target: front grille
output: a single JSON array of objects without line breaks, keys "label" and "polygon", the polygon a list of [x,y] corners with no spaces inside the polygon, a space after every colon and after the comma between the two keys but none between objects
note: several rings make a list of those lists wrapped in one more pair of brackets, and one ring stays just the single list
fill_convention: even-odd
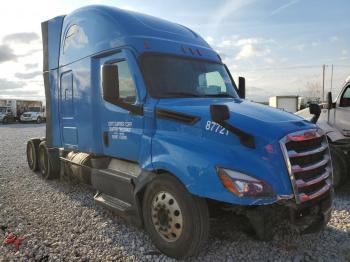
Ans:
[{"label": "front grille", "polygon": [[30,117],[32,115],[28,114],[25,114],[24,112],[23,116],[26,117]]},{"label": "front grille", "polygon": [[305,131],[289,134],[280,141],[281,146],[288,169],[296,201],[299,204],[320,197],[329,191],[331,187],[332,177],[332,170],[328,145],[326,137],[320,130],[307,130]]}]

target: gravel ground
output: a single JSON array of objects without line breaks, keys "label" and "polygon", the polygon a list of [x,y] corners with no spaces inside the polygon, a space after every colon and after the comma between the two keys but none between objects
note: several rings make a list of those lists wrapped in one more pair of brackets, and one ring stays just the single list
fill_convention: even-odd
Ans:
[{"label": "gravel ground", "polygon": [[[166,261],[171,260],[157,251],[144,231],[128,224],[108,211],[94,204],[93,199],[94,191],[88,187],[80,184],[74,185],[60,181],[43,181],[38,175],[31,172],[27,166],[25,154],[25,146],[28,138],[44,136],[45,125],[17,124],[0,127],[0,261]],[[276,229],[276,234],[272,242],[258,242],[243,232],[239,222],[228,216],[211,222],[211,236],[206,250],[196,258],[192,258],[193,261],[324,261],[350,261],[350,185],[337,194],[332,219],[325,231],[321,233],[301,236],[288,227],[282,225]],[[18,252],[12,246],[4,245],[2,242],[8,232],[13,232],[26,238]]]}]

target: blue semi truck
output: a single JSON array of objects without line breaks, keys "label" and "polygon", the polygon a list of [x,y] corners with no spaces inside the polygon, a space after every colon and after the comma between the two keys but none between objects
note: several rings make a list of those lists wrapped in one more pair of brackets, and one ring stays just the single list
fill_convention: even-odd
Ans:
[{"label": "blue semi truck", "polygon": [[[42,23],[44,59],[44,80],[47,110],[46,137],[29,139],[27,146],[28,166],[34,171],[39,171],[45,179],[56,178],[64,174],[74,176],[96,188],[95,201],[111,209],[128,220],[146,229],[157,248],[169,256],[179,258],[195,255],[206,242],[209,232],[209,219],[213,208],[223,208],[237,214],[246,216],[260,239],[271,238],[274,221],[288,219],[304,233],[319,231],[330,220],[333,197],[331,161],[326,137],[316,125],[297,116],[245,100],[245,79],[240,77],[236,85],[229,71],[217,53],[196,33],[184,26],[146,15],[105,6],[86,6],[64,16],[59,16]],[[310,109],[317,119],[320,112],[316,105]]]}]

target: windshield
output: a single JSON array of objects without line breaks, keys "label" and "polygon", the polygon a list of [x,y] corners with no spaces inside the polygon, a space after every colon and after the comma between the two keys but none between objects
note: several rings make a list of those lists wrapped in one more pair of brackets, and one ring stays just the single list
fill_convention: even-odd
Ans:
[{"label": "windshield", "polygon": [[40,107],[29,107],[27,111],[28,112],[40,112]]},{"label": "windshield", "polygon": [[234,85],[223,64],[183,58],[169,56],[153,55],[147,55],[142,61],[143,72],[146,84],[148,88],[150,95],[155,98],[188,97],[230,97],[237,98],[238,96],[235,90]]}]

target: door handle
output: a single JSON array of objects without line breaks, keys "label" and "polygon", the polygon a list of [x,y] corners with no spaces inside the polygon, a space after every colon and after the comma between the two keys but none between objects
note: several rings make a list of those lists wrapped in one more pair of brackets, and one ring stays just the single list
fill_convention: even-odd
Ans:
[{"label": "door handle", "polygon": [[103,133],[103,141],[105,146],[108,147],[109,145],[109,140],[108,133],[109,132],[105,131]]}]

